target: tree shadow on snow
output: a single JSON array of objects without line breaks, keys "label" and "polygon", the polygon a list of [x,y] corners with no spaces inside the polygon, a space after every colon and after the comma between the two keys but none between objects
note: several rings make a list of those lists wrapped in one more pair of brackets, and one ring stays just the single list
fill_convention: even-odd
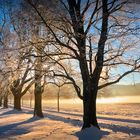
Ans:
[{"label": "tree shadow on snow", "polygon": [[98,116],[98,119],[109,120],[116,121],[129,123],[133,123],[140,124],[140,120],[126,119],[124,119],[120,118],[122,119],[118,118],[114,118],[108,117]]},{"label": "tree shadow on snow", "polygon": [[130,135],[140,135],[140,128],[125,126],[121,126],[114,123],[115,124],[109,124],[99,123],[99,125],[103,128],[109,129],[113,131],[114,132],[121,132],[126,133]]},{"label": "tree shadow on snow", "polygon": [[25,113],[28,114],[32,114],[32,111],[25,111],[21,110],[21,111],[13,109],[14,110],[11,110],[4,112],[1,114],[0,115],[1,116],[13,114],[21,114]]},{"label": "tree shadow on snow", "polygon": [[62,111],[59,112],[54,110],[45,109],[45,111],[49,112],[62,114],[66,115],[70,115],[80,117],[82,117],[82,114],[78,114],[70,113]]},{"label": "tree shadow on snow", "polygon": [[[115,132],[122,132],[126,133],[130,135],[132,134],[133,135],[140,135],[140,128],[132,127],[125,126],[119,125],[117,125],[117,121],[122,122],[135,123],[139,124],[139,120],[130,120],[120,119],[114,118],[104,117],[100,117],[99,115],[98,119],[99,119],[99,124],[101,128],[109,129]],[[50,113],[47,113],[47,117],[53,120],[60,121],[62,121],[66,123],[71,123],[72,125],[81,127],[82,125],[82,121],[77,119],[72,119],[68,116],[63,117],[58,115],[50,114],[52,113],[51,112],[54,113],[62,114],[67,115],[77,116],[80,117],[78,116],[82,117],[82,115],[80,114],[76,114],[64,112],[59,112],[59,113],[56,111],[50,111],[48,109],[47,112],[50,112]],[[102,123],[100,120],[101,119],[103,120],[116,121],[110,124],[106,123]]]},{"label": "tree shadow on snow", "polygon": [[2,126],[0,126],[0,137],[14,136],[17,135],[25,134],[29,132],[31,132],[26,128],[19,126],[23,124],[27,124],[33,122],[34,122],[40,119],[41,118],[33,117],[29,119],[21,122],[18,122]]},{"label": "tree shadow on snow", "polygon": [[[77,136],[79,140],[93,140],[94,137],[94,140],[99,140],[104,136],[109,134],[109,132],[105,131],[99,130],[96,128],[92,128],[88,130],[87,129],[79,131],[74,133],[73,135]],[[59,121],[61,121],[65,123],[69,123],[75,126],[81,127],[82,125],[82,121],[77,119],[72,119],[69,117],[65,117],[54,115],[47,113],[47,117],[52,120]]]},{"label": "tree shadow on snow", "polygon": [[99,140],[104,136],[109,135],[109,132],[108,131],[98,130],[100,129],[93,127],[89,127],[91,128],[87,128],[83,130],[79,131],[75,133],[75,136],[77,136],[79,140]]},{"label": "tree shadow on snow", "polygon": [[[140,124],[140,120],[124,119],[120,118],[122,119],[118,118],[114,118],[101,116],[98,116],[98,119],[107,120],[116,121],[129,123],[133,123]],[[70,115],[80,117],[82,117],[82,114],[78,114],[70,113],[62,111],[59,112],[57,111],[46,109],[45,111],[49,112],[62,114],[66,115]]]}]

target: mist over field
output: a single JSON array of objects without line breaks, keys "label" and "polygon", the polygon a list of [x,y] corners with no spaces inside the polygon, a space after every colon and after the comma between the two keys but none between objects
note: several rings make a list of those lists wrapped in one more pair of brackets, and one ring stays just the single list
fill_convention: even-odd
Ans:
[{"label": "mist over field", "polygon": [[[99,91],[100,93],[98,94],[97,103],[98,104],[111,104],[129,103],[140,103],[140,83],[133,85],[115,85],[109,87],[109,88],[102,90],[104,91]],[[63,107],[65,107],[65,104],[70,104],[74,105],[77,104],[82,106],[82,100],[78,98],[71,85],[66,85],[62,87],[61,87],[59,92],[58,87],[54,86],[50,86],[46,87],[43,94],[42,93],[43,99],[42,98],[43,103],[43,107],[47,108],[48,106],[56,109],[58,105],[58,101],[59,99],[60,108]],[[31,89],[30,92],[29,92],[22,97],[22,105],[24,106],[33,107],[34,105],[34,96],[33,89]],[[13,103],[13,97],[11,94],[9,98],[9,103]]]},{"label": "mist over field", "polygon": [[114,96],[140,96],[140,83],[133,85],[115,85],[110,87],[109,89],[111,90],[111,94],[109,95]]},{"label": "mist over field", "polygon": [[[140,84],[138,83],[134,85],[113,85],[103,90],[99,91],[97,102],[99,104],[105,104],[124,103],[140,103]],[[74,104],[77,103],[82,105],[82,100],[78,98],[72,86],[70,85],[66,85],[60,88],[60,92],[58,89],[58,87],[52,85],[46,87],[43,94],[42,93],[43,99],[43,107],[51,106],[55,108],[57,107],[58,98],[61,108],[66,103]],[[33,107],[34,105],[34,96],[33,89],[30,89],[30,92],[27,92],[22,98],[22,104],[25,106],[29,106]],[[9,97],[9,103],[13,103],[13,97],[11,94]]]},{"label": "mist over field", "polygon": [[[111,97],[117,97],[115,96],[122,98],[124,97],[122,96],[140,96],[140,83],[138,83],[134,85],[116,85],[118,84],[110,86],[102,90],[99,90],[98,98]],[[70,99],[74,98],[78,98],[77,95],[74,90],[72,86],[70,85],[65,85],[59,89],[61,90],[59,91],[58,91],[58,87],[54,86],[50,85],[52,86],[47,86],[44,91],[43,96],[43,98],[48,99],[53,99],[57,98],[58,92],[59,92],[60,98]],[[31,92],[33,95],[33,89],[31,89],[29,93],[23,97],[25,98],[31,95],[30,94]]]}]

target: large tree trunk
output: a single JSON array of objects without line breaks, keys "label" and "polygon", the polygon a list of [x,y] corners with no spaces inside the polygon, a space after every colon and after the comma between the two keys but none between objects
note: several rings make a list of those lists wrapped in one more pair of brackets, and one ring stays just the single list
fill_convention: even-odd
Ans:
[{"label": "large tree trunk", "polygon": [[[41,84],[42,83],[41,78],[42,80],[42,67],[43,69],[42,63],[42,59],[43,58],[40,57],[36,58],[35,73],[35,84],[34,95],[35,99],[34,110],[34,116],[37,116],[42,118],[43,116],[44,118],[42,111],[42,98],[43,88]],[[43,50],[41,48],[40,50],[36,50],[37,54],[38,55],[42,55]]]},{"label": "large tree trunk", "polygon": [[90,121],[92,125],[100,129],[99,125],[98,124],[97,118],[96,114],[97,116],[96,109],[96,98],[93,98],[92,103],[91,107],[92,105],[91,110],[91,120]]},{"label": "large tree trunk", "polygon": [[84,112],[83,115],[83,125],[82,129],[84,129],[92,126],[92,125],[100,129],[97,121],[96,110],[96,100],[93,101],[89,100],[87,101],[83,101]]},{"label": "large tree trunk", "polygon": [[42,111],[42,94],[40,90],[41,90],[39,86],[38,88],[36,84],[35,85],[35,92],[34,90],[35,99],[34,112],[34,116],[37,116],[42,118],[43,116],[44,118]]},{"label": "large tree trunk", "polygon": [[95,88],[89,86],[89,89],[86,88],[86,91],[83,92],[86,92],[82,94],[86,96],[84,96],[83,105],[83,111],[84,109],[83,114],[83,124],[82,129],[88,128],[89,127],[94,126],[100,129],[97,121],[96,110],[96,100],[97,94],[97,90],[96,86]]},{"label": "large tree trunk", "polygon": [[3,106],[4,108],[8,108],[8,94],[5,94],[4,99]]},{"label": "large tree trunk", "polygon": [[21,108],[21,96],[17,95],[14,95],[14,109],[19,110],[20,112]]},{"label": "large tree trunk", "polygon": [[83,103],[83,124],[82,129],[83,129],[87,128],[91,126],[90,121],[90,115],[91,111],[90,102],[89,100],[84,100]]},{"label": "large tree trunk", "polygon": [[0,106],[2,106],[2,97],[0,97]]}]

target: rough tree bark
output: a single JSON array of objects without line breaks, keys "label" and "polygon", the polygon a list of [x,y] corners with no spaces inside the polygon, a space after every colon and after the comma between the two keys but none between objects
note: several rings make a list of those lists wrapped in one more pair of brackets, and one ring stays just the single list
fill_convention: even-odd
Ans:
[{"label": "rough tree bark", "polygon": [[17,94],[18,95],[14,94],[13,93],[14,97],[14,109],[19,110],[20,112],[21,108],[21,96],[20,96]]},{"label": "rough tree bark", "polygon": [[[82,129],[89,127],[92,125],[99,128],[97,121],[96,114],[96,98],[95,98],[97,94],[96,91],[96,86],[94,90],[94,88],[91,82],[91,77],[89,73],[88,66],[86,58],[86,39],[84,31],[84,24],[80,16],[80,9],[80,5],[76,4],[76,1],[72,1],[68,0],[69,7],[69,11],[73,25],[73,28],[76,36],[77,44],[80,53],[79,64],[81,72],[83,84],[83,123],[84,121]],[[78,12],[79,14],[77,14]]]},{"label": "rough tree bark", "polygon": [[[41,63],[42,58],[41,57],[37,57],[39,58],[36,58],[35,71],[35,84],[34,95],[35,99],[34,110],[34,116],[37,116],[43,118],[41,117],[45,117],[43,116],[42,107],[42,100],[43,86],[41,85],[42,73],[42,61]],[[37,50],[39,49],[36,49],[37,54],[40,55],[41,53],[41,49]]]},{"label": "rough tree bark", "polygon": [[[107,39],[108,18],[107,0],[102,0],[102,20],[101,33],[100,38],[98,44],[98,49],[97,53],[96,58],[97,59],[94,71],[91,74],[89,71],[86,55],[86,34],[84,30],[84,25],[82,17],[80,14],[80,1],[76,2],[75,0],[73,1],[68,0],[69,8],[69,12],[71,17],[73,29],[76,36],[77,46],[79,50],[80,55],[79,62],[83,84],[83,106],[84,110],[83,119],[83,129],[91,126],[92,125],[93,125],[98,128],[99,128],[98,121],[97,123],[96,108],[96,101],[98,89],[98,85],[99,81],[103,66],[104,51],[105,43]],[[95,10],[94,10],[96,13],[96,9],[98,6],[98,0],[96,4]],[[94,12],[93,11],[93,16],[94,14]]]},{"label": "rough tree bark", "polygon": [[3,106],[4,108],[8,108],[8,96],[7,92],[4,96]]},{"label": "rough tree bark", "polygon": [[26,80],[25,80],[27,76],[27,74],[29,70],[27,68],[27,71],[25,73],[23,78],[21,79],[23,80],[18,79],[14,81],[10,88],[11,88],[11,91],[14,97],[14,109],[19,110],[20,112],[21,108],[21,99],[23,95],[25,95],[29,88],[33,85],[34,81],[32,81],[28,84],[24,90],[23,91],[23,86],[33,78],[30,78]]},{"label": "rough tree bark", "polygon": [[84,121],[82,128],[83,129],[87,128],[92,126],[92,125],[100,129],[97,121],[96,110],[96,103],[97,93],[95,88],[94,90],[92,86],[90,89],[91,89],[90,91],[86,90],[88,91],[83,93],[86,95],[84,95],[83,104],[83,110],[84,108],[83,115],[83,123]]},{"label": "rough tree bark", "polygon": [[34,112],[34,116],[37,116],[42,118],[43,116],[44,118],[42,111],[42,88],[37,84],[39,83],[35,83],[35,87],[34,94],[35,99]]},{"label": "rough tree bark", "polygon": [[2,106],[2,97],[0,97],[0,106]]},{"label": "rough tree bark", "polygon": [[14,97],[14,109],[19,110],[20,112],[21,108],[21,95],[20,97],[21,89],[19,87],[20,83],[20,79],[18,79],[14,81],[13,82],[10,88],[11,88],[11,91]]}]

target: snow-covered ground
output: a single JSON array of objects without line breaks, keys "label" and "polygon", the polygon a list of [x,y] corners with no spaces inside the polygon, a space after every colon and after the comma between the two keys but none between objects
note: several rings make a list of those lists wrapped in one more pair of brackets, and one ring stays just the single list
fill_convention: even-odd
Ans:
[{"label": "snow-covered ground", "polygon": [[140,104],[98,104],[97,108],[99,124],[101,128],[101,131],[93,127],[89,129],[83,130],[85,131],[80,131],[82,124],[82,112],[81,105],[78,103],[73,104],[69,102],[65,102],[61,103],[60,110],[59,114],[56,110],[55,105],[53,107],[53,103],[49,102],[48,107],[44,107],[44,118],[42,119],[37,118],[32,118],[33,110],[29,108],[24,107],[22,112],[14,111],[11,107],[7,109],[0,108],[0,140],[100,140],[98,139],[105,140],[140,140]]}]

